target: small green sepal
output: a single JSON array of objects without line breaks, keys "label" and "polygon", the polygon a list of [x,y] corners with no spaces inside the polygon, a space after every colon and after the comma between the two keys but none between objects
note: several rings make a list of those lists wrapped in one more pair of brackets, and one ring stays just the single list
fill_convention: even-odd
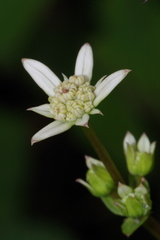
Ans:
[{"label": "small green sepal", "polygon": [[126,216],[127,212],[126,214],[126,209],[122,204],[115,201],[115,197],[112,195],[115,193],[111,193],[110,195],[103,197],[101,199],[107,208],[113,213],[120,216]]},{"label": "small green sepal", "polygon": [[106,182],[102,180],[90,169],[87,171],[86,178],[86,179],[89,184],[95,191],[99,196],[100,197],[108,195],[111,191],[112,189],[113,188],[109,186],[111,185]]},{"label": "small green sepal", "polygon": [[147,216],[144,216],[140,218],[126,218],[123,223],[121,227],[123,234],[124,234],[128,237],[136,231],[148,218],[148,214]]}]

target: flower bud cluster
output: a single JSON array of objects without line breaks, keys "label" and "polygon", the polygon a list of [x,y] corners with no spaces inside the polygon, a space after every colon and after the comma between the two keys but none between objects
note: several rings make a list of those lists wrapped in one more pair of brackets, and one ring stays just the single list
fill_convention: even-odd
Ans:
[{"label": "flower bud cluster", "polygon": [[68,121],[71,122],[83,116],[83,114],[88,113],[94,108],[93,101],[95,98],[95,92],[94,94],[95,87],[90,85],[89,82],[86,82],[83,76],[72,76],[68,79],[70,80],[65,80],[62,82],[56,87],[54,89],[55,94],[54,97],[49,97],[50,107],[50,111],[52,115],[53,113],[53,118],[62,122]]},{"label": "flower bud cluster", "polygon": [[139,186],[134,189],[126,185],[119,183],[118,190],[118,194],[120,198],[121,199],[116,200],[115,203],[119,209],[120,209],[123,214],[123,216],[130,217],[134,217],[132,218],[144,216],[148,214],[151,209],[152,203],[150,199],[150,196],[149,191],[141,182]]},{"label": "flower bud cluster", "polygon": [[86,182],[79,178],[77,181],[87,188],[91,193],[93,195],[101,198],[101,199],[110,211],[117,215],[123,216],[129,218],[137,218],[149,215],[152,205],[152,202],[150,198],[150,192],[148,183],[145,178],[141,178],[140,184],[135,188],[133,188],[127,185],[119,183],[117,189],[114,182],[110,174],[102,162],[96,159],[86,156],[86,164],[89,169],[86,174]]}]

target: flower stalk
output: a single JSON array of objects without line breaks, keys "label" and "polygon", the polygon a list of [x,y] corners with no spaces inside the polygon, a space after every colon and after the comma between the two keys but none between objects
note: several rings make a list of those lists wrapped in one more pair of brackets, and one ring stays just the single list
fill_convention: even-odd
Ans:
[{"label": "flower stalk", "polygon": [[160,224],[151,216],[149,216],[149,217],[143,225],[146,230],[152,234],[155,238],[160,240]]}]

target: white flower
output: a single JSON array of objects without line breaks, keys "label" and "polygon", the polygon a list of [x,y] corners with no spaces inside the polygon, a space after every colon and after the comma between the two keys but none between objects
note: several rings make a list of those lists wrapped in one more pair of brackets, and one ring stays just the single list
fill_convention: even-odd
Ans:
[{"label": "white flower", "polygon": [[32,144],[39,141],[61,133],[69,129],[74,125],[78,125],[88,127],[89,114],[103,114],[96,108],[101,101],[115,88],[117,84],[121,82],[130,71],[127,69],[118,71],[112,74],[107,77],[105,76],[100,79],[95,86],[89,85],[92,77],[93,63],[93,55],[91,46],[87,43],[81,47],[76,60],[74,76],[71,76],[69,79],[62,73],[64,80],[63,82],[46,66],[40,62],[30,59],[22,59],[23,66],[33,79],[38,85],[49,97],[49,103],[39,106],[28,109],[45,116],[54,119],[54,121],[42,129],[33,136],[31,142]]}]

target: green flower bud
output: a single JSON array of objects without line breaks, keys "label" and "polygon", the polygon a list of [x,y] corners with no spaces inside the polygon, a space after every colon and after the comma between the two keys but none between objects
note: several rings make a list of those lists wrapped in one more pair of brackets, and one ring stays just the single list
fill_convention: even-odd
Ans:
[{"label": "green flower bud", "polygon": [[86,164],[89,169],[87,172],[86,177],[86,182],[80,179],[76,180],[80,183],[86,187],[94,196],[101,197],[106,196],[111,193],[111,192],[115,186],[114,183],[114,182],[111,176],[107,170],[102,162],[93,158],[87,156],[86,159]]},{"label": "green flower bud", "polygon": [[149,192],[147,188],[141,183],[138,187],[133,190],[132,188],[128,186],[123,184],[119,184],[118,189],[118,195],[119,195],[121,199],[115,201],[115,203],[119,208],[120,209],[125,208],[124,214],[125,215],[123,216],[135,218],[133,217],[139,217],[144,216],[148,214],[151,208],[152,202],[151,203]]},{"label": "green flower bud", "polygon": [[156,141],[151,144],[146,134],[142,134],[137,144],[136,145],[136,141],[134,137],[131,133],[128,132],[125,137],[124,140],[123,147],[124,145],[124,151],[126,159],[128,169],[131,174],[140,176],[144,176],[149,173],[152,169],[154,162],[154,153],[156,145]]}]

